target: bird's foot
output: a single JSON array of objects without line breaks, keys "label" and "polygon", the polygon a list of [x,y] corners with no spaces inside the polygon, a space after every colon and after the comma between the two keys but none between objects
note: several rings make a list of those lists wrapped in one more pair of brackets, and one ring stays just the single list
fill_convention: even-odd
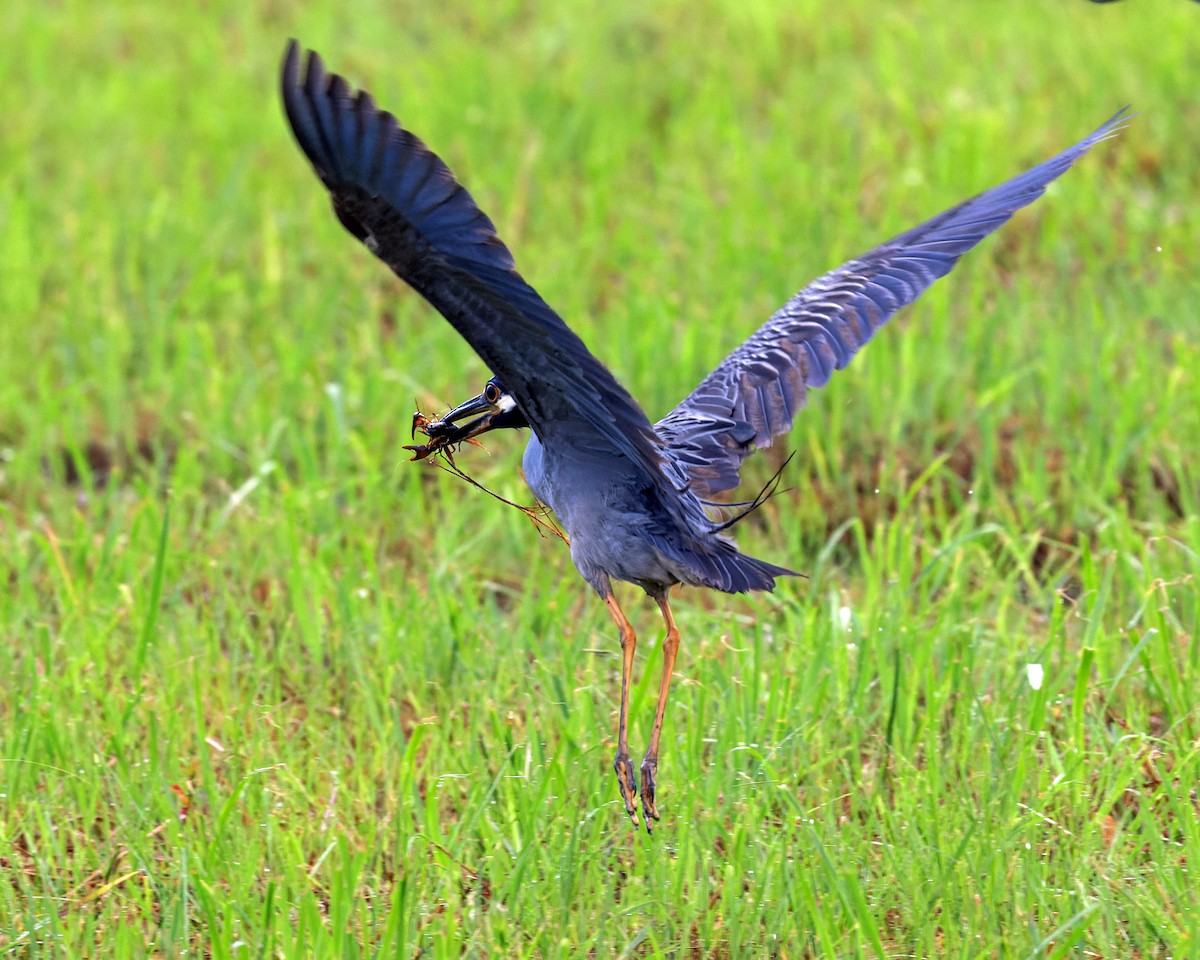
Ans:
[{"label": "bird's foot", "polygon": [[638,786],[634,769],[628,754],[619,752],[614,760],[614,768],[626,810],[635,828],[640,826],[635,804]]},{"label": "bird's foot", "polygon": [[651,831],[651,821],[659,821],[660,819],[655,800],[657,760],[647,756],[643,761],[641,768],[642,794],[642,806],[646,821],[647,831]]}]

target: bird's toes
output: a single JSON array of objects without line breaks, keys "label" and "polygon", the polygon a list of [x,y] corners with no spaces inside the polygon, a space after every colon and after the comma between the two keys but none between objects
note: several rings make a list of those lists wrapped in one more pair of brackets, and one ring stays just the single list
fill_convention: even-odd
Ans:
[{"label": "bird's toes", "polygon": [[646,818],[648,832],[650,828],[650,820],[656,821],[661,820],[656,805],[656,781],[655,777],[657,765],[656,761],[646,757],[641,766],[642,784],[642,805],[644,814]]},{"label": "bird's toes", "polygon": [[638,789],[636,774],[630,758],[626,755],[618,754],[614,761],[614,768],[626,810],[635,828],[640,826],[636,810],[636,801]]}]

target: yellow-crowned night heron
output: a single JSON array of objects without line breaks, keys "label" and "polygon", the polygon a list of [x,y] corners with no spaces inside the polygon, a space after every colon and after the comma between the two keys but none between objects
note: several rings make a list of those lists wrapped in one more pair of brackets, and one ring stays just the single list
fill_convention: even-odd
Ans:
[{"label": "yellow-crowned night heron", "polygon": [[329,192],[340,223],[447,318],[494,374],[482,393],[426,428],[435,446],[450,446],[494,428],[529,427],[532,432],[522,464],[534,496],[552,508],[569,536],[572,560],[603,600],[619,628],[623,665],[615,767],[625,808],[635,825],[638,784],[627,746],[627,712],[636,635],[613,595],[612,578],[637,584],[659,605],[666,624],[663,671],[648,751],[641,765],[642,808],[647,819],[657,820],[656,773],[660,736],[679,637],[668,602],[668,588],[681,583],[732,593],[773,589],[776,579],[793,571],[740,553],[712,515],[713,498],[737,487],[743,460],[789,429],[810,388],[820,387],[859,350],[882,324],[950,270],[961,256],[1030,202],[1092,146],[1116,132],[1125,110],[1068,150],[847,263],[805,287],[717,367],[669,414],[656,424],[519,273],[491,221],[436,155],[363,92],[355,93],[312,52],[302,74],[299,49],[293,40],[287,48],[282,77],[283,101],[294,135]]}]

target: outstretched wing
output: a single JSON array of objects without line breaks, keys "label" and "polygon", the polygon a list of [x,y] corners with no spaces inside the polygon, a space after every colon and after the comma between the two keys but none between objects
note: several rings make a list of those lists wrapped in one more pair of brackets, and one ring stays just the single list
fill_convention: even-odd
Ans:
[{"label": "outstretched wing", "polygon": [[1049,160],[929,220],[818,279],[799,292],[700,383],[696,389],[656,425],[657,432],[689,479],[690,489],[703,499],[737,487],[743,460],[791,427],[795,414],[805,405],[808,389],[824,386],[834,370],[842,369],[883,324],[951,270],[961,256],[1042,194],[1047,186],[1095,144],[1114,135],[1126,117],[1126,107],[1086,138]]},{"label": "outstretched wing", "polygon": [[326,73],[318,55],[311,52],[302,77],[298,44],[290,40],[283,65],[282,94],[287,117],[298,142],[331,195],[335,213],[347,229],[444,315],[510,392],[543,443],[554,443],[558,433],[582,454],[590,451],[602,458],[621,454],[643,471],[650,481],[668,490],[661,442],[640,406],[515,269],[512,255],[496,234],[495,227],[445,165],[421,140],[400,126],[392,114],[379,110],[365,90],[353,95],[343,77]]}]

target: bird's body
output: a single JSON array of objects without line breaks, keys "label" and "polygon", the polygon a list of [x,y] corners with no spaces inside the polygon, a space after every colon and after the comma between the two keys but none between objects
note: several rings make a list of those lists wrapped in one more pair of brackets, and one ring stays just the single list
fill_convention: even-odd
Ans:
[{"label": "bird's body", "polygon": [[523,459],[524,478],[537,499],[550,507],[568,533],[573,561],[583,576],[603,598],[611,589],[609,578],[639,584],[653,597],[664,596],[670,587],[680,583],[733,593],[773,587],[775,577],[791,572],[740,553],[733,541],[716,531],[702,504],[691,491],[679,490],[673,510],[664,509],[660,491],[617,458],[582,455],[544,446],[535,433],[531,435]]},{"label": "bird's body", "polygon": [[[603,597],[607,591],[609,578],[640,584],[651,591],[664,591],[672,584],[681,582],[686,573],[680,564],[665,556],[642,530],[645,517],[658,515],[646,501],[654,496],[652,488],[638,484],[628,471],[615,470],[599,458],[563,457],[543,447],[536,434],[531,434],[522,462],[525,480],[536,498],[550,507],[568,534],[572,558],[581,575]],[[592,535],[592,531],[604,531],[602,536]]]},{"label": "bird's body", "polygon": [[679,637],[666,596],[679,582],[731,593],[774,589],[776,579],[793,571],[741,553],[711,514],[715,498],[737,487],[743,459],[789,429],[810,388],[820,387],[862,347],[880,326],[952,268],[960,256],[1029,203],[1094,144],[1114,134],[1124,110],[1083,140],[1047,161],[923,223],[807,285],[722,362],[668,416],[652,424],[641,407],[518,273],[494,226],[437,156],[364,93],[353,94],[342,77],[327,73],[314,53],[301,77],[299,48],[292,42],[285,57],[282,90],[287,116],[300,145],[331,194],[335,213],[347,229],[441,312],[495,374],[482,393],[425,427],[432,443],[423,454],[505,426],[532,428],[522,466],[532,492],[555,512],[569,536],[573,563],[605,602],[620,631],[623,661],[615,768],[626,809],[635,823],[638,783],[628,753],[626,715],[636,636],[613,595],[612,579],[638,584],[658,603],[666,624],[664,668],[649,746],[641,767],[642,807],[648,819],[656,819],[655,782],[660,734]]}]

